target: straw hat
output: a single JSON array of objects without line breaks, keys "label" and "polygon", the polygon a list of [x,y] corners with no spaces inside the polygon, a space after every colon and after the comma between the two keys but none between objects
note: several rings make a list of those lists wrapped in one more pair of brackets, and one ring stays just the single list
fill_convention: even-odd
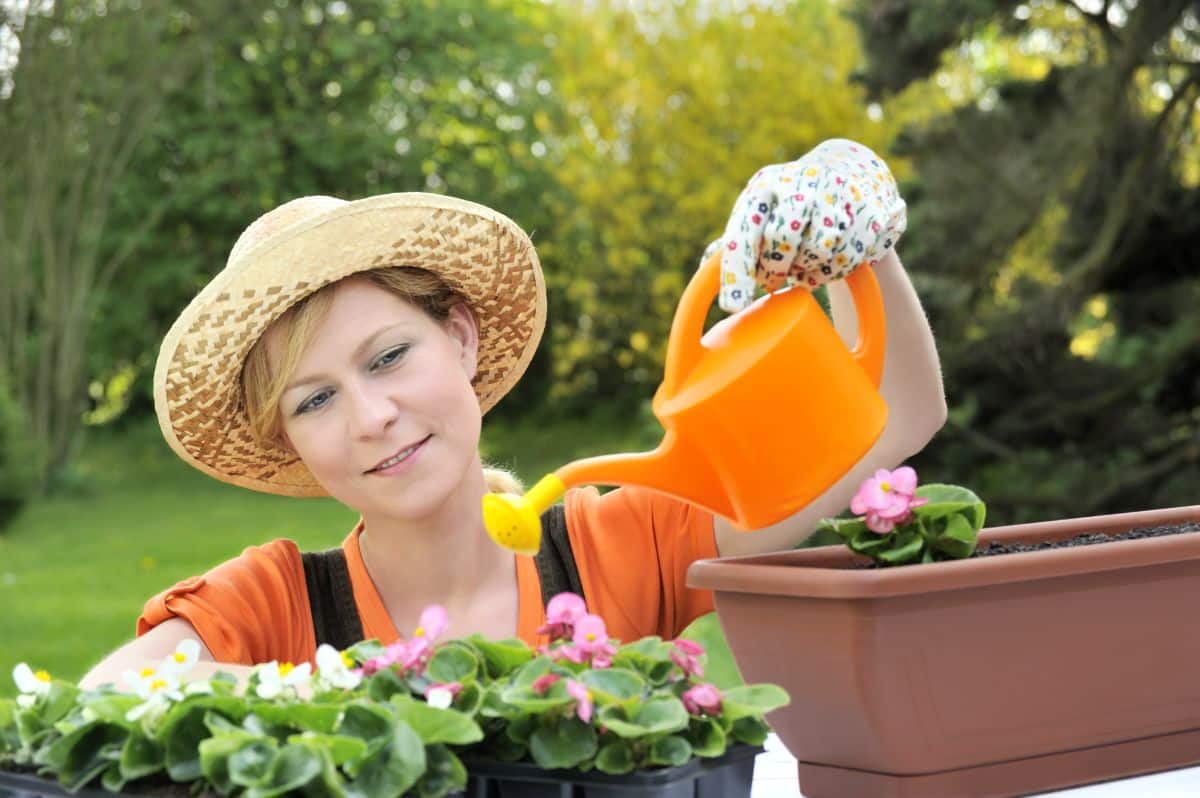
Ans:
[{"label": "straw hat", "polygon": [[159,424],[168,443],[185,461],[222,481],[269,493],[297,496],[326,495],[299,458],[282,447],[258,445],[251,434],[239,383],[245,356],[270,324],[291,305],[325,285],[358,272],[386,266],[412,266],[435,272],[467,299],[480,325],[477,373],[472,384],[485,414],[518,380],[530,363],[545,326],[546,288],[537,255],[527,235],[512,220],[482,205],[451,197],[419,193],[397,193],[350,202],[323,196],[300,197],[259,217],[239,237],[223,270],[187,305],[164,339],[154,371],[154,398]]}]

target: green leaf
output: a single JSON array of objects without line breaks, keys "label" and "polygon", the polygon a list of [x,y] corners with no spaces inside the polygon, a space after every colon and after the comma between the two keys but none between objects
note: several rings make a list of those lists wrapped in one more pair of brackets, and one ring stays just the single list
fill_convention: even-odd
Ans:
[{"label": "green leaf", "polygon": [[287,704],[262,702],[255,705],[255,714],[268,723],[321,733],[332,733],[337,727],[343,712],[343,706],[339,704],[318,704],[306,702],[285,703]]},{"label": "green leaf", "polygon": [[620,646],[618,650],[618,656],[622,654],[634,654],[649,660],[660,660],[669,661],[671,644],[658,636],[647,636],[637,640]]},{"label": "green leaf", "polygon": [[267,772],[258,786],[248,789],[245,794],[245,798],[275,798],[301,788],[313,781],[321,774],[322,766],[320,758],[303,745],[288,744],[282,747],[275,755]]},{"label": "green leaf", "polygon": [[689,716],[681,701],[673,696],[660,696],[650,700],[628,713],[619,705],[609,705],[601,708],[599,722],[620,737],[636,739],[658,734],[667,734],[686,728]]},{"label": "green leaf", "polygon": [[916,512],[938,504],[958,504],[963,505],[982,504],[982,502],[974,492],[961,486],[939,483],[928,483],[920,486],[914,492],[914,496],[929,499],[927,504],[913,511]]},{"label": "green leaf", "polygon": [[426,745],[443,743],[455,745],[466,745],[483,739],[482,729],[469,717],[453,709],[441,709],[410,697],[397,695],[391,701],[399,718],[410,725]]},{"label": "green leaf", "polygon": [[135,729],[130,733],[123,746],[119,763],[120,775],[126,780],[135,780],[160,771],[164,769],[164,753],[161,745],[145,736]]},{"label": "green leaf", "polygon": [[516,686],[529,686],[541,676],[550,672],[554,665],[548,658],[542,657],[532,660],[515,671],[511,678],[511,685]]},{"label": "green leaf", "polygon": [[758,746],[763,744],[771,729],[762,719],[755,717],[742,717],[733,722],[730,733],[737,741]]},{"label": "green leaf", "polygon": [[641,696],[642,692],[646,687],[645,682],[636,672],[615,667],[603,669],[586,671],[581,674],[580,679],[597,699],[620,702]]},{"label": "green leaf", "polygon": [[515,742],[526,745],[538,727],[539,715],[520,715],[510,720],[505,727],[505,736]]},{"label": "green leaf", "polygon": [[49,747],[38,752],[36,763],[51,767],[61,782],[73,791],[85,785],[109,766],[113,761],[108,752],[114,749],[117,756],[129,732],[118,726],[97,721],[85,723],[51,743]]},{"label": "green leaf", "polygon": [[246,787],[253,787],[265,783],[269,771],[278,749],[278,743],[272,738],[257,737],[239,741],[238,745],[229,754],[227,762],[228,779],[234,784]]},{"label": "green leaf", "polygon": [[597,750],[596,731],[573,716],[550,725],[538,727],[530,739],[530,751],[534,760],[540,767],[548,769],[574,767],[594,756]]},{"label": "green leaf", "polygon": [[80,691],[75,685],[57,680],[53,680],[47,694],[39,701],[38,709],[42,722],[47,725],[51,725],[66,717],[71,710],[75,708]]},{"label": "green leaf", "polygon": [[965,558],[970,557],[976,547],[977,535],[976,531],[968,520],[961,515],[955,515],[946,520],[944,529],[932,541],[933,548],[954,558]]},{"label": "green leaf", "polygon": [[125,720],[126,713],[134,707],[142,703],[142,699],[135,695],[125,694],[110,694],[89,701],[84,705],[100,720],[126,726],[135,725]]},{"label": "green leaf", "polygon": [[115,765],[111,765],[103,771],[101,778],[101,785],[104,790],[115,793],[120,793],[128,780],[121,773],[119,766]]},{"label": "green leaf", "polygon": [[669,736],[654,740],[647,751],[647,763],[672,767],[677,767],[689,761],[692,756],[692,749],[689,743],[683,738],[674,736]]},{"label": "green leaf", "polygon": [[627,773],[634,769],[634,759],[631,745],[623,740],[614,740],[602,746],[596,756],[595,763],[597,769],[605,773],[616,775]]},{"label": "green leaf", "polygon": [[847,542],[860,539],[864,533],[875,534],[866,527],[865,519],[858,517],[848,518],[827,518],[820,521],[814,534],[820,534],[827,537],[831,534]]},{"label": "green leaf", "polygon": [[166,768],[173,781],[189,782],[198,778],[201,774],[198,750],[200,742],[211,735],[204,719],[210,710],[240,720],[245,710],[244,700],[236,697],[211,695],[193,697],[172,707],[163,718],[157,737],[164,747]]},{"label": "green leaf", "polygon": [[477,681],[465,685],[456,697],[454,703],[454,708],[465,715],[474,716],[479,712],[484,696],[484,690]]},{"label": "green leaf", "polygon": [[569,705],[574,699],[566,692],[565,678],[556,682],[540,694],[536,693],[527,685],[515,685],[504,689],[500,692],[499,699],[504,703],[526,713],[535,713],[542,714],[557,707]]},{"label": "green leaf", "polygon": [[368,751],[367,743],[358,737],[346,735],[321,733],[310,731],[305,731],[298,734],[290,735],[287,739],[288,743],[302,744],[310,748],[318,748],[327,751],[333,763],[339,766],[346,762],[363,758],[367,755]]},{"label": "green leaf", "polygon": [[14,699],[0,699],[0,754],[13,754],[20,748],[20,736],[16,721],[16,704]]},{"label": "green leaf", "polygon": [[915,529],[909,529],[903,532],[897,532],[887,537],[891,540],[891,546],[886,549],[877,550],[872,555],[879,561],[891,564],[913,562],[920,559],[921,553],[926,544],[925,538]]},{"label": "green leaf", "polygon": [[372,639],[359,642],[349,647],[345,651],[356,664],[360,666],[367,661],[375,657],[383,655],[386,651],[385,646],[377,639]]},{"label": "green leaf", "polygon": [[420,798],[441,798],[449,793],[465,788],[468,776],[466,768],[455,754],[444,745],[435,745],[427,747],[427,769],[416,786],[415,793]]},{"label": "green leaf", "polygon": [[373,700],[382,703],[388,701],[393,695],[400,694],[409,695],[410,690],[408,685],[395,669],[389,667],[372,674],[367,680],[367,696]]},{"label": "green leaf", "polygon": [[723,693],[721,717],[728,723],[743,717],[760,717],[791,702],[787,692],[775,685],[767,684],[757,684],[733,688]]},{"label": "green leaf", "polygon": [[[222,795],[228,795],[235,786],[230,773],[230,762],[232,755],[242,748],[258,743],[274,748],[274,741],[260,737],[250,732],[238,730],[212,737],[201,742],[198,749],[203,777],[212,783]],[[261,775],[261,771],[254,778]]]},{"label": "green leaf", "polygon": [[715,757],[723,755],[727,746],[726,733],[721,725],[716,719],[707,717],[693,718],[686,736],[695,754],[701,757]]},{"label": "green leaf", "polygon": [[520,639],[508,639],[490,642],[477,633],[467,639],[482,655],[488,677],[494,679],[502,678],[533,658],[533,651]]},{"label": "green leaf", "polygon": [[428,663],[425,672],[430,679],[443,683],[459,682],[464,683],[476,677],[480,663],[474,651],[468,645],[452,642],[438,648]]},{"label": "green leaf", "polygon": [[407,723],[397,720],[392,727],[382,747],[349,774],[355,778],[348,786],[348,790],[363,796],[401,796],[414,785],[426,769],[426,753],[420,737]]}]

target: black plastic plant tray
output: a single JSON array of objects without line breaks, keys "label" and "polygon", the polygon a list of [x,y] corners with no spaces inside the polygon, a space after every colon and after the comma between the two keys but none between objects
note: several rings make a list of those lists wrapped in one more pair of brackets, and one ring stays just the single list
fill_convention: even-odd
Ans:
[{"label": "black plastic plant tray", "polygon": [[[545,770],[528,763],[468,762],[469,779],[466,791],[452,794],[464,798],[750,798],[755,757],[764,750],[757,746],[739,745],[730,748],[721,758],[696,759],[677,767],[612,776],[598,771],[584,773],[572,770]],[[29,774],[0,771],[0,798],[110,798],[114,794],[94,787],[70,793],[57,781]],[[156,795],[187,796],[189,791],[182,785],[171,785],[152,792],[132,790],[121,795]]]},{"label": "black plastic plant tray", "polygon": [[750,798],[755,757],[764,750],[758,746],[739,745],[731,747],[721,758],[696,759],[677,767],[612,776],[595,770],[589,772],[544,770],[528,763],[500,763],[471,761],[466,763],[470,775],[465,798]]}]

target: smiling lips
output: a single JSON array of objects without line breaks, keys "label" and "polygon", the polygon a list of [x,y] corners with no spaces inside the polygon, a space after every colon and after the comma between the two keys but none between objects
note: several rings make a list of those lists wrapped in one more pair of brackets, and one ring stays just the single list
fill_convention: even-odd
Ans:
[{"label": "smiling lips", "polygon": [[422,446],[431,436],[430,435],[402,450],[390,457],[382,461],[364,473],[373,473],[397,465],[405,460]]}]

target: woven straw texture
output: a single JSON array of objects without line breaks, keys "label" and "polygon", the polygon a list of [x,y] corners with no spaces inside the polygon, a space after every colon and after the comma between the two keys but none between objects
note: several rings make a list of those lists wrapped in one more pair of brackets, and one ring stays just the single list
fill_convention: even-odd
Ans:
[{"label": "woven straw texture", "polygon": [[481,326],[478,366],[473,386],[484,414],[519,380],[532,358],[544,328],[546,313],[545,284],[536,253],[527,235],[510,219],[482,205],[442,195],[408,193],[382,195],[352,202],[326,197],[305,197],[282,205],[255,221],[236,242],[226,266],[187,306],[165,337],[156,365],[154,388],[157,416],[167,442],[186,462],[223,481],[268,493],[297,496],[326,495],[300,460],[284,448],[259,446],[251,435],[240,388],[240,375],[245,356],[272,322],[291,305],[323,286],[360,271],[389,266],[421,267],[437,273],[468,300]]}]

